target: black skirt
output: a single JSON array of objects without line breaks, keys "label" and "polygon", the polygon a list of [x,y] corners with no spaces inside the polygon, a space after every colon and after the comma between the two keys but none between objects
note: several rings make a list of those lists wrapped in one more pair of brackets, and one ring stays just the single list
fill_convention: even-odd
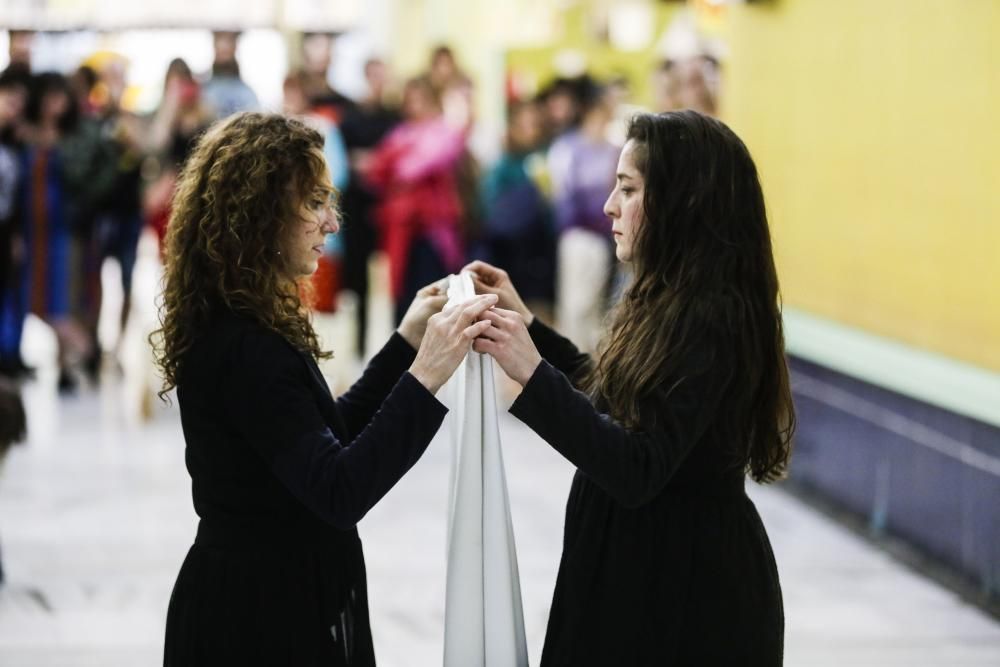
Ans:
[{"label": "black skirt", "polygon": [[294,665],[298,667],[373,666],[375,662],[370,627],[363,556],[356,532],[350,542],[337,545],[272,542],[250,546],[222,544],[203,538],[205,531],[199,530],[199,538],[190,549],[179,574],[170,601],[167,618],[164,659],[165,667],[217,667],[223,665],[255,666]]}]

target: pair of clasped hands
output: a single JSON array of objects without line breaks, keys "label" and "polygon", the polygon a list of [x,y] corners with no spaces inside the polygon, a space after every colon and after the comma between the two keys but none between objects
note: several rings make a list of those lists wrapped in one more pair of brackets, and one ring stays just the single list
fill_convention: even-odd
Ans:
[{"label": "pair of clasped hands", "polygon": [[481,261],[475,261],[464,267],[462,271],[471,272],[477,295],[465,302],[446,307],[447,279],[420,289],[399,325],[398,332],[418,352],[409,372],[434,394],[451,376],[470,350],[491,355],[507,375],[524,386],[542,360],[527,331],[533,317],[514,287],[505,271]]}]

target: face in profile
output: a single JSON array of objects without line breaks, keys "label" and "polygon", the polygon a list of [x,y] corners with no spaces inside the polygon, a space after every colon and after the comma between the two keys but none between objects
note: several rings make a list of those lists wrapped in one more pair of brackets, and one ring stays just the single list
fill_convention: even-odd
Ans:
[{"label": "face in profile", "polygon": [[41,107],[41,114],[43,118],[50,119],[56,119],[60,118],[69,111],[71,103],[69,96],[63,89],[54,89],[46,92],[42,98]]},{"label": "face in profile", "polygon": [[425,120],[436,115],[437,109],[432,90],[427,86],[418,82],[414,82],[407,85],[404,91],[403,108],[404,114],[409,120],[418,121]]},{"label": "face in profile", "polygon": [[27,100],[27,92],[25,88],[17,86],[0,89],[0,127],[4,127],[10,123],[19,119],[23,113]]},{"label": "face in profile", "polygon": [[577,103],[572,94],[565,90],[556,90],[550,94],[545,103],[545,110],[548,115],[550,123],[555,127],[560,128],[565,127],[571,124],[577,112]]},{"label": "face in profile", "polygon": [[340,228],[332,198],[333,190],[327,173],[324,177],[324,185],[309,193],[300,204],[297,219],[289,228],[289,238],[283,253],[289,277],[297,279],[312,275],[317,269],[319,259],[323,253],[327,234],[335,234]]},{"label": "face in profile", "polygon": [[510,120],[508,132],[509,143],[511,150],[527,152],[532,150],[538,146],[542,138],[542,120],[540,110],[534,104],[527,104],[518,108],[513,114]]},{"label": "face in profile", "polygon": [[373,59],[366,64],[364,72],[366,80],[371,90],[381,92],[386,86],[388,82],[388,70],[384,62]]},{"label": "face in profile", "polygon": [[622,150],[617,167],[616,184],[604,205],[604,213],[611,218],[617,257],[620,261],[627,263],[632,261],[635,236],[644,217],[643,205],[644,193],[644,178],[636,164],[635,155],[638,145],[634,140],[629,140]]}]

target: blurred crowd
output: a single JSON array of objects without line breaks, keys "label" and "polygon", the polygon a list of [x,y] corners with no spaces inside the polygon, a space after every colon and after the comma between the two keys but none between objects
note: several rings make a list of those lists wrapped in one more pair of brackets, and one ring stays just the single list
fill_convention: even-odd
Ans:
[{"label": "blurred crowd", "polygon": [[[613,290],[627,277],[616,276],[610,223],[602,208],[614,183],[628,84],[623,80],[599,81],[587,74],[557,78],[528,97],[508,92],[505,136],[500,157],[485,160],[470,148],[475,121],[475,86],[448,46],[433,50],[425,72],[396,87],[386,62],[374,57],[364,62],[365,95],[355,100],[330,87],[331,37],[325,34],[303,34],[301,64],[284,77],[282,110],[321,131],[332,180],[340,194],[342,232],[331,238],[314,281],[314,307],[334,311],[340,289],[357,294],[356,354],[363,357],[368,320],[369,258],[379,250],[389,259],[389,287],[398,320],[419,288],[479,257],[506,269],[535,312],[552,321],[581,346],[592,350]],[[209,72],[196,73],[179,57],[168,64],[159,108],[148,114],[133,113],[123,104],[128,63],[109,51],[95,54],[70,74],[31,71],[31,33],[11,32],[9,65],[0,75],[0,374],[17,379],[33,374],[19,355],[25,320],[30,312],[51,326],[58,338],[59,390],[71,393],[84,378],[95,383],[114,350],[100,350],[97,327],[102,304],[101,269],[108,258],[119,263],[124,300],[116,320],[123,329],[129,316],[132,277],[140,234],[150,228],[162,242],[169,223],[171,200],[178,175],[198,135],[217,118],[261,107],[253,90],[243,81],[236,56],[238,33],[214,32],[214,62]],[[716,105],[718,64],[710,58],[700,57],[680,62],[664,61],[655,72],[657,110],[688,107],[713,114]]]}]

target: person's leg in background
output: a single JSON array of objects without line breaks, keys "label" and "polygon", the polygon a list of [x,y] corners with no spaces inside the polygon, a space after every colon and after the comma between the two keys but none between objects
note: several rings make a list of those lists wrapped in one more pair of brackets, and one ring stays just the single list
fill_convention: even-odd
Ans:
[{"label": "person's leg in background", "polygon": [[403,289],[399,299],[395,305],[395,323],[398,325],[416,294],[421,288],[445,276],[449,273],[443,261],[431,242],[423,237],[419,237],[414,240],[409,253]]},{"label": "person's leg in background", "polygon": [[131,311],[132,281],[137,255],[138,245],[143,223],[141,215],[137,213],[131,213],[121,217],[119,221],[119,237],[115,255],[121,266],[121,278],[123,293],[123,303],[119,321],[119,345]]},{"label": "person's leg in background", "polygon": [[344,250],[343,279],[343,287],[357,294],[356,321],[356,353],[359,359],[364,359],[368,320],[368,300],[369,286],[368,263],[376,244],[376,230],[370,218],[370,198],[367,194],[349,186],[345,192],[343,208],[344,212],[344,222],[341,232]]},{"label": "person's leg in background", "polygon": [[557,260],[557,271],[556,318],[559,331],[583,350],[591,352],[596,349],[607,304],[607,288],[610,275],[611,264],[607,240],[596,233],[580,229],[570,228],[563,232],[558,241]]},{"label": "person's leg in background", "polygon": [[0,374],[13,374],[8,371],[7,367],[11,362],[9,355],[3,344],[4,331],[6,327],[5,323],[8,317],[7,310],[8,302],[12,296],[8,293],[12,284],[13,272],[12,244],[13,222],[0,223]]},{"label": "person's leg in background", "polygon": [[[2,469],[2,464],[8,450],[13,444],[21,441],[25,438],[26,428],[26,416],[19,390],[13,383],[0,379],[0,469]],[[1,559],[0,562],[0,585],[2,585],[5,578]]]}]

